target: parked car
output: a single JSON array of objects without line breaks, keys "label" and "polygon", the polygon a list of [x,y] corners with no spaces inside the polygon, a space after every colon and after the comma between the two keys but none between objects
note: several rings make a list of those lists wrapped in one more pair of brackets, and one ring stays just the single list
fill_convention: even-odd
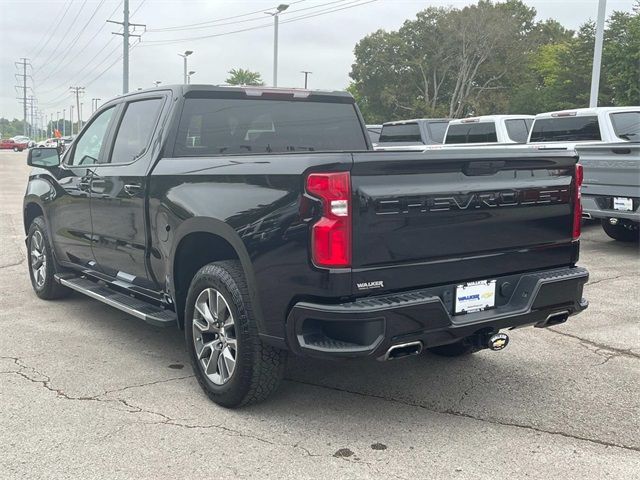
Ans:
[{"label": "parked car", "polygon": [[0,142],[0,149],[9,149],[18,152],[20,152],[28,148],[27,143],[18,142],[13,139],[2,139]]},{"label": "parked car", "polygon": [[584,167],[584,183],[582,201],[584,218],[599,220],[606,234],[612,238],[621,241],[638,242],[640,234],[640,106],[606,107],[589,108],[543,113],[535,116],[528,144],[533,148],[565,146],[576,150]]},{"label": "parked car", "polygon": [[529,144],[563,143],[579,144],[594,143],[615,143],[629,141],[640,142],[640,106],[632,106],[628,107],[606,107],[586,108],[542,113],[535,116],[528,141]]},{"label": "parked car", "polygon": [[383,124],[381,134],[375,149],[379,150],[408,150],[423,151],[425,145],[442,144],[449,119],[438,118],[440,119],[418,119],[387,122]]},{"label": "parked car", "polygon": [[534,118],[532,115],[491,115],[452,120],[449,124],[446,132],[444,142],[445,146],[456,145],[470,145],[475,146],[483,144],[523,144],[527,142],[528,133]]},{"label": "parked car", "polygon": [[366,125],[366,128],[370,139],[372,143],[372,144],[376,144],[379,140],[382,128],[382,125],[378,125],[376,124],[374,125]]},{"label": "parked car", "polygon": [[581,168],[573,151],[511,151],[505,148],[424,153],[373,151],[353,99],[348,93],[195,85],[185,85],[132,93],[107,102],[94,115],[62,158],[51,148],[32,148],[27,159],[32,167],[24,200],[24,226],[27,237],[28,269],[34,291],[42,299],[58,298],[74,290],[156,325],[184,328],[187,349],[198,381],[211,400],[230,408],[258,401],[273,393],[283,374],[287,353],[329,359],[359,357],[388,360],[419,354],[425,348],[444,356],[460,356],[487,348],[498,351],[508,344],[506,329],[527,326],[545,327],[563,322],[588,307],[581,294],[589,273],[576,265],[579,253]]},{"label": "parked car", "polygon": [[28,149],[29,148],[33,148],[31,147],[35,146],[35,142],[28,137],[23,135],[13,136],[12,138],[15,142],[27,144]]},{"label": "parked car", "polygon": [[58,147],[61,141],[60,139],[56,138],[48,138],[38,142],[37,146],[41,148],[48,148],[46,147],[53,148]]}]

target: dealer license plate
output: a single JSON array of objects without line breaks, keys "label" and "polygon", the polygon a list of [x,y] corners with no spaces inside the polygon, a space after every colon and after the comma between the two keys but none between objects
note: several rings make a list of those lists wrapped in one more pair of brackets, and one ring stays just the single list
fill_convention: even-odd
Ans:
[{"label": "dealer license plate", "polygon": [[633,211],[633,203],[632,198],[622,197],[613,197],[613,209],[621,211]]},{"label": "dealer license plate", "polygon": [[485,281],[470,282],[456,286],[455,310],[455,314],[468,313],[490,309],[495,307],[495,302],[496,280],[487,280]]}]

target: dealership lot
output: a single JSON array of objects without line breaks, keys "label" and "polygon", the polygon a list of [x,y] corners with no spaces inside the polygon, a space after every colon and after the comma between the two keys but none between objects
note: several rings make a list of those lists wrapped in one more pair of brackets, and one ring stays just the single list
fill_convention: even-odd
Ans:
[{"label": "dealership lot", "polygon": [[591,308],[563,325],[544,330],[529,328],[512,332],[510,346],[503,352],[483,351],[469,358],[447,359],[427,355],[394,362],[322,362],[292,358],[283,388],[265,404],[234,411],[225,410],[210,402],[199,389],[184,351],[182,334],[175,329],[158,329],[78,294],[62,301],[42,302],[32,293],[25,261],[21,207],[27,175],[26,153],[2,152],[0,156],[0,447],[0,478],[184,478],[189,477],[260,478],[481,478],[631,478],[640,468],[640,259],[637,245],[611,241],[597,224],[584,229],[580,264],[590,269],[591,279],[585,290]]}]

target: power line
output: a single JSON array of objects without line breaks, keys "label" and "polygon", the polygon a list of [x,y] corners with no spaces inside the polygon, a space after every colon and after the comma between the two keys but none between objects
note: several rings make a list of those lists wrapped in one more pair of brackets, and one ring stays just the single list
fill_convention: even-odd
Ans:
[{"label": "power line", "polygon": [[[155,29],[149,29],[148,32],[176,31],[181,30],[190,29],[194,27],[197,28],[201,28],[202,25],[207,25],[243,17],[254,15],[259,13],[263,13],[274,9],[270,8],[248,12],[248,13],[221,18],[193,24],[188,24],[177,26],[164,27]],[[289,5],[294,5],[303,2],[307,0],[298,0],[290,3]],[[241,21],[236,23],[242,23]]]},{"label": "power line", "polygon": [[[148,29],[147,32],[152,33],[160,33],[176,31],[207,29],[208,28],[217,28],[222,26],[226,26],[259,21],[264,20],[264,17],[258,15],[258,17],[228,22],[203,25],[188,27],[170,27],[162,29]],[[281,15],[295,13],[307,10],[320,8],[329,5],[339,3],[343,3],[348,0],[334,0],[334,1],[289,11],[282,12]],[[267,9],[258,13],[269,13],[268,10],[274,10],[272,9]]]},{"label": "power line", "polygon": [[[37,74],[42,68],[46,66],[59,50],[58,48],[61,42],[58,42],[47,59],[43,62],[41,67],[37,68],[33,74]],[[70,31],[77,20],[85,6],[88,0],[84,0],[76,15],[73,19],[69,27]]]},{"label": "power line", "polygon": [[63,61],[72,53],[76,53],[73,48],[78,40],[95,17],[100,8],[102,7],[106,0],[101,0],[96,7],[82,28],[78,32],[75,36],[71,41],[68,48],[64,50],[64,53],[57,64],[49,73],[46,77],[40,80],[40,82],[44,82],[53,76],[55,72],[59,71]]},{"label": "power line", "polygon": [[[67,66],[71,65],[89,46],[106,27],[106,23],[104,23],[94,34],[88,41],[84,43],[83,47],[79,50],[73,52],[74,56],[69,59],[65,64],[60,63],[48,76],[40,81],[43,83],[54,76],[55,74],[65,70]],[[107,18],[113,16],[117,10],[121,6],[123,2],[121,0],[120,2]],[[67,82],[63,82],[66,84]]]},{"label": "power line", "polygon": [[36,59],[51,39],[56,32],[62,22],[66,16],[72,4],[73,0],[68,0],[67,6],[62,15],[48,35],[46,33],[42,38],[45,40],[40,44],[40,48],[35,47],[34,51],[37,49],[37,53],[33,54],[31,58]]},{"label": "power line", "polygon": [[[186,37],[175,39],[169,39],[153,41],[153,40],[145,42],[141,47],[146,47],[168,45],[192,41],[196,41],[249,31],[265,28],[272,28],[272,22],[231,31],[194,37]],[[284,20],[280,23],[289,23],[328,14],[339,11],[357,7],[378,1],[379,0],[370,0],[359,3],[362,0],[353,0],[348,4],[339,8],[333,8],[318,12],[311,13],[294,17],[290,19]]]}]

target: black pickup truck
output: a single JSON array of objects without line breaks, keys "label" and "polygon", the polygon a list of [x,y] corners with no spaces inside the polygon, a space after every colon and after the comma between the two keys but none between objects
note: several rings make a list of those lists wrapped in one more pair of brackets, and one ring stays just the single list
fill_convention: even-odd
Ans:
[{"label": "black pickup truck", "polygon": [[31,282],[38,297],[52,300],[75,290],[156,325],[176,325],[183,330],[197,379],[212,400],[230,408],[263,399],[274,390],[282,377],[287,353],[326,358],[368,357],[386,361],[426,350],[453,357],[486,348],[502,349],[509,339],[502,329],[559,324],[588,306],[581,294],[589,273],[576,265],[579,251],[581,167],[572,151],[522,151],[494,149],[435,152],[374,152],[355,102],[347,93],[259,88],[230,88],[190,85],[154,89],[118,97],[99,108],[61,159],[55,149],[34,148],[27,159],[32,167],[24,202],[24,220]]}]

